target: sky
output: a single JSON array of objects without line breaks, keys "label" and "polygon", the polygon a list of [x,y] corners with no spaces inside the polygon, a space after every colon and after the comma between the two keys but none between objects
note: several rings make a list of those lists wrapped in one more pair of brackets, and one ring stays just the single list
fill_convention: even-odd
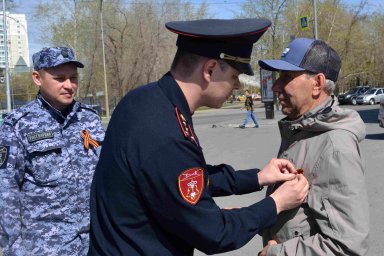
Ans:
[{"label": "sky", "polygon": [[[45,46],[41,44],[38,39],[40,31],[38,30],[39,24],[31,19],[34,11],[34,7],[41,1],[37,0],[15,0],[19,7],[15,11],[15,13],[21,13],[26,14],[28,29],[29,39],[30,57],[33,53],[38,51]],[[240,9],[242,4],[246,2],[246,0],[189,0],[192,2],[198,4],[205,2],[208,4],[210,14],[215,18],[222,19],[226,19],[233,18],[236,12]],[[375,10],[378,8],[384,8],[383,0],[368,0],[368,6],[367,11],[370,12]],[[357,5],[361,0],[344,0],[344,2],[353,5]]]}]

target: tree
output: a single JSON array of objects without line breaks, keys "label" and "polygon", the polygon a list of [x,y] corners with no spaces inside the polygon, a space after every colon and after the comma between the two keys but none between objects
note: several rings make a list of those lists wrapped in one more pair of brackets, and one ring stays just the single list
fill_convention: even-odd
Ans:
[{"label": "tree", "polygon": [[114,103],[123,95],[135,87],[157,79],[169,69],[175,49],[174,44],[176,36],[165,29],[164,23],[170,20],[203,18],[208,16],[206,4],[194,5],[188,2],[178,0],[168,1],[143,0],[130,2],[119,0],[104,1],[100,9],[101,1],[69,0],[44,0],[38,7],[35,15],[37,19],[45,20],[46,27],[41,28],[45,31],[44,36],[47,44],[58,44],[70,46],[75,49],[78,57],[85,65],[81,78],[81,87],[79,91],[79,97],[87,100],[92,95],[92,102],[105,102],[102,98],[94,98],[98,93],[104,91],[104,83],[102,59],[102,49],[100,31],[100,11],[103,11],[103,26],[108,85],[111,95],[109,104]]}]

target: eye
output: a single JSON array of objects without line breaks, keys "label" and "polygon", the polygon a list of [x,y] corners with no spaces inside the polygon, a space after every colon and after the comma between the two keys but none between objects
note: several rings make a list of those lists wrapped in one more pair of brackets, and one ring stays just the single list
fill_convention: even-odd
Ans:
[{"label": "eye", "polygon": [[59,82],[64,82],[65,80],[65,78],[63,77],[55,77],[54,79]]},{"label": "eye", "polygon": [[78,80],[78,76],[75,76],[70,78],[71,82],[77,82]]}]

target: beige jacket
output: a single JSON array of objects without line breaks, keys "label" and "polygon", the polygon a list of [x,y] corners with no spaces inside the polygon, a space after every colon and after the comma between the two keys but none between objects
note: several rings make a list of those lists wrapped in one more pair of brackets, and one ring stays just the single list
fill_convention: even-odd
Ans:
[{"label": "beige jacket", "polygon": [[[337,100],[330,97],[327,101],[304,115],[301,119],[292,122],[282,119],[279,124],[282,140],[279,152],[279,157],[288,159],[294,163],[297,168],[302,168],[310,184],[310,190],[307,200],[301,207],[280,213],[277,218],[277,223],[269,229],[264,231],[263,236],[264,244],[274,238],[279,244],[269,247],[267,255],[366,255],[368,251],[369,217],[369,205],[367,197],[364,173],[365,171],[358,142],[363,140],[366,134],[365,125],[356,111],[339,108]],[[267,195],[273,192],[274,187],[270,186],[267,191]]]}]

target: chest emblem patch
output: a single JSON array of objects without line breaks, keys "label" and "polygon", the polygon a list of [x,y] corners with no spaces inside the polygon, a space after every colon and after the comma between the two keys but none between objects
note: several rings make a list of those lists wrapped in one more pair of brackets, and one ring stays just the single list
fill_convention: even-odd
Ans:
[{"label": "chest emblem patch", "polygon": [[178,179],[178,183],[179,191],[183,199],[194,206],[197,203],[201,196],[204,188],[204,173],[203,169],[199,168],[192,168],[184,171],[179,175]]},{"label": "chest emblem patch", "polygon": [[54,138],[54,135],[52,131],[46,131],[42,132],[36,132],[27,134],[27,139],[29,143],[32,143],[41,140]]}]

